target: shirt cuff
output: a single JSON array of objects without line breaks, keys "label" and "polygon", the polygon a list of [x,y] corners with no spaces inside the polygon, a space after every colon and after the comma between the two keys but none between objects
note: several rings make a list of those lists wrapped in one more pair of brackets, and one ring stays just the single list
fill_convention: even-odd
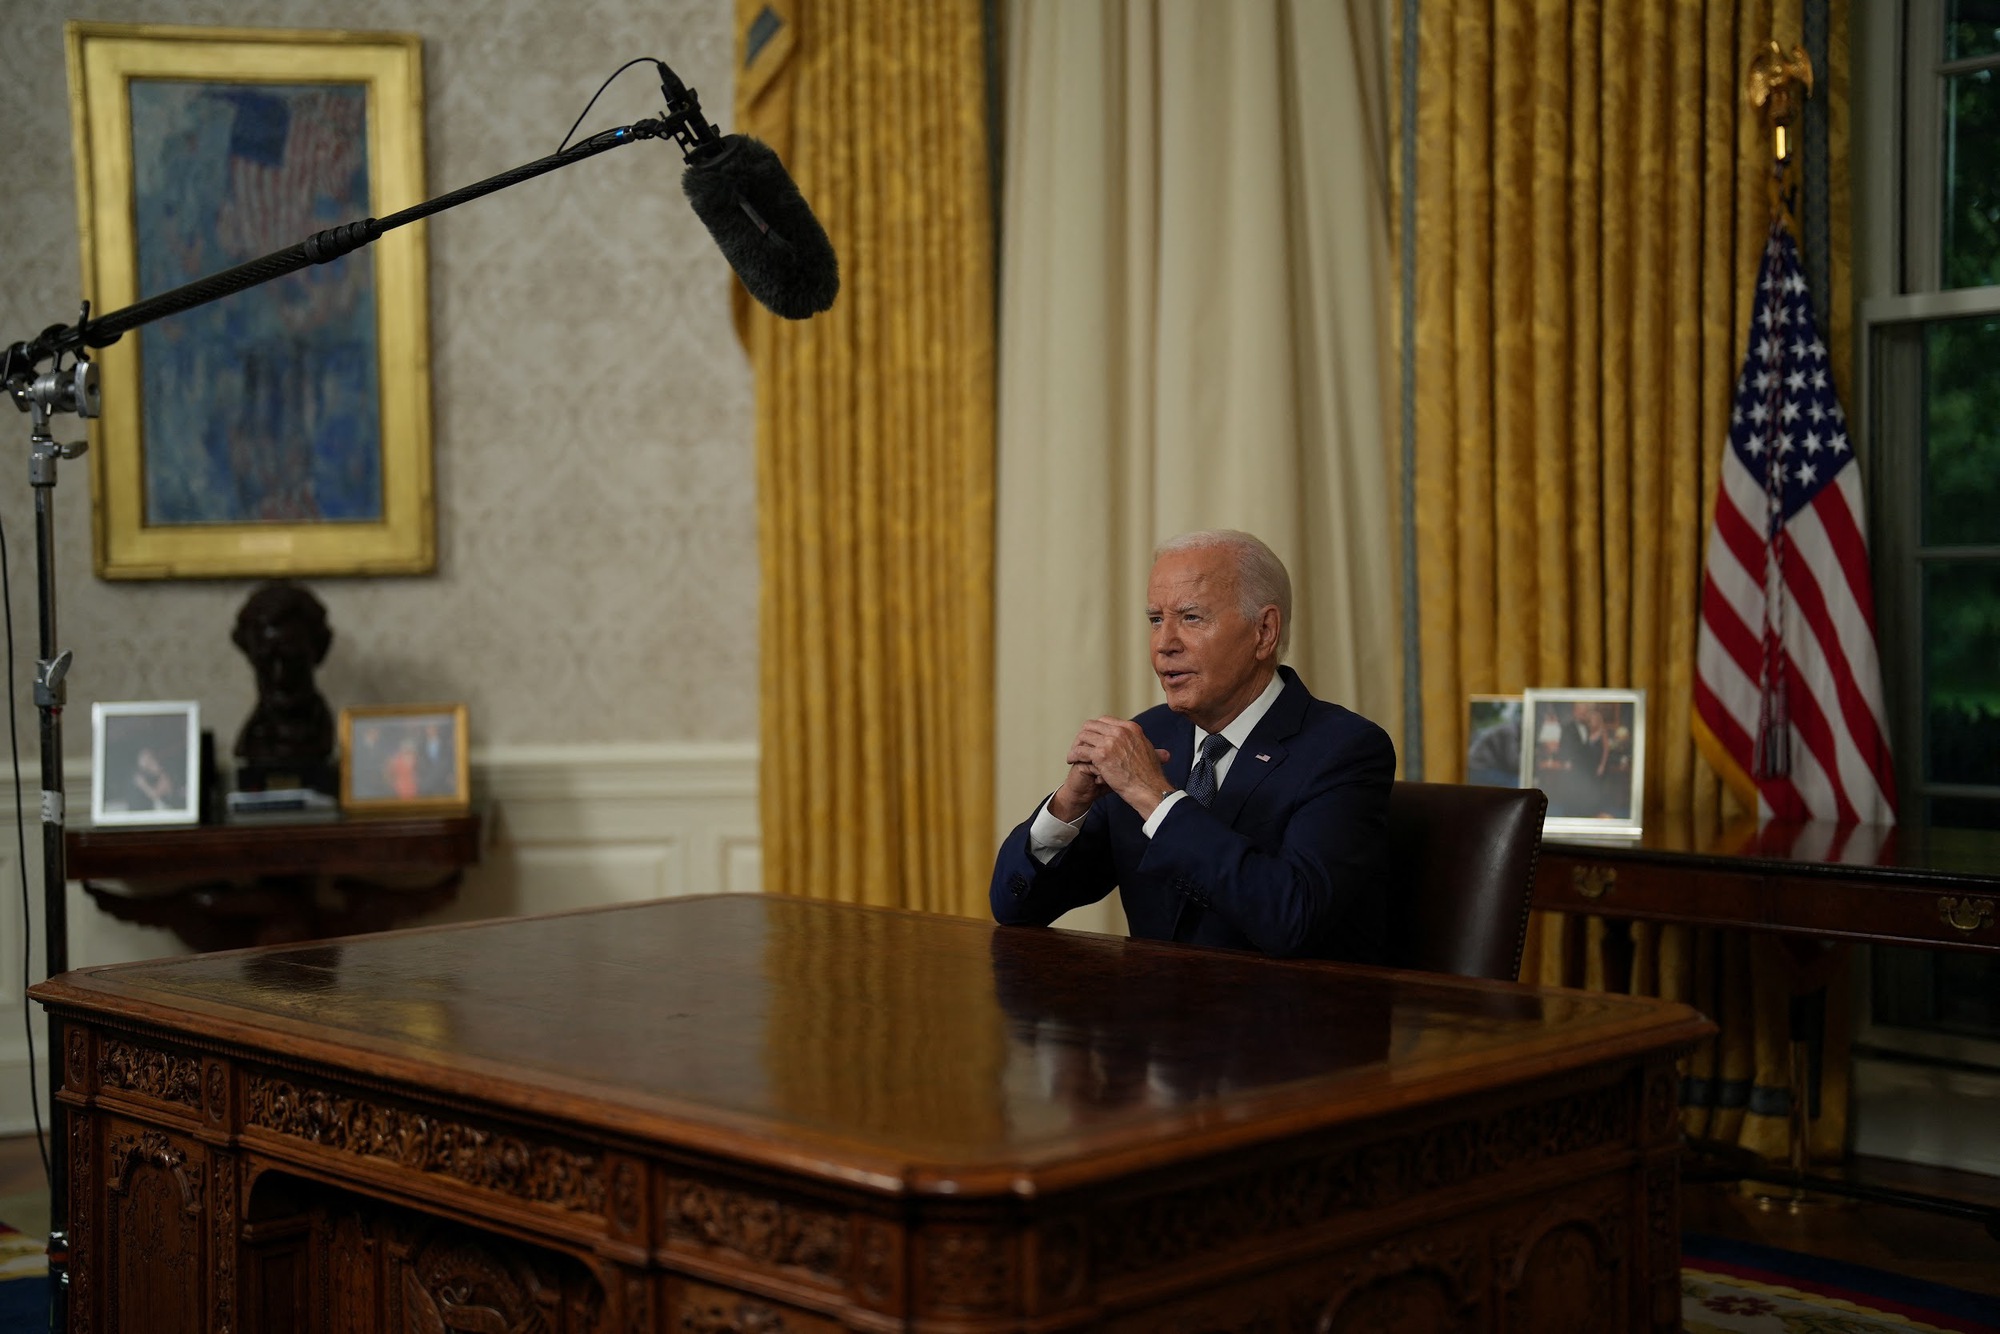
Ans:
[{"label": "shirt cuff", "polygon": [[1142,825],[1142,831],[1148,839],[1152,838],[1170,810],[1186,795],[1185,790],[1175,790],[1165,795],[1160,801],[1153,812]]},{"label": "shirt cuff", "polygon": [[1046,799],[1032,821],[1028,832],[1030,853],[1040,863],[1045,865],[1076,838],[1088,813],[1088,809],[1073,822],[1067,822],[1055,817],[1049,809],[1049,803]]}]

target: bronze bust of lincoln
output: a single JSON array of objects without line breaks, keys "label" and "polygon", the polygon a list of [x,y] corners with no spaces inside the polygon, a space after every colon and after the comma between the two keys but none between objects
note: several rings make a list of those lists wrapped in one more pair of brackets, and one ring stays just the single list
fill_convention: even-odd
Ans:
[{"label": "bronze bust of lincoln", "polygon": [[329,650],[333,637],[323,604],[305,587],[281,579],[260,585],[240,609],[231,638],[248,659],[257,677],[258,703],[235,743],[234,754],[245,764],[265,768],[309,770],[326,763],[334,749],[334,720],[313,682],[313,672]]}]

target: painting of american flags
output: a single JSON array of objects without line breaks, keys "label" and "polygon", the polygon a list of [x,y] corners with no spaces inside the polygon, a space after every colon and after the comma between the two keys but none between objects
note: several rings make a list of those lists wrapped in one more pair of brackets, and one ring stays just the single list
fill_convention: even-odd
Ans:
[{"label": "painting of american flags", "polygon": [[[378,521],[383,513],[376,301],[372,256],[362,253],[306,269],[141,330],[143,490],[147,525]],[[300,242],[317,230],[370,215],[365,86],[358,83],[288,84],[139,79],[130,84],[139,295],[155,295]]]},{"label": "painting of american flags", "polygon": [[1737,383],[1708,542],[1698,635],[1695,717],[1696,742],[1724,779],[1765,818],[1892,824],[1896,797],[1877,651],[1861,477],[1850,429],[1816,320],[1795,237],[1782,219],[1774,224],[1761,262],[1750,330],[1750,346]]},{"label": "painting of american flags", "polygon": [[[102,579],[423,575],[437,566],[431,406],[427,223],[401,222],[358,250],[148,321],[95,351],[103,408],[90,428],[93,558]],[[414,33],[71,22],[64,24],[78,173],[78,215],[85,297],[98,317],[192,285],[208,293],[207,279],[301,246],[319,231],[369,218],[394,219],[430,197],[424,159],[423,39]]]}]

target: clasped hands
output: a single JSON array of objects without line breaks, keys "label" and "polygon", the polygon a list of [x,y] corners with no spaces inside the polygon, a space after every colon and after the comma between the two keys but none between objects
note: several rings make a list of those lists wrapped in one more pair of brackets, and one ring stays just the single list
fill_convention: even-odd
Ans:
[{"label": "clasped hands", "polygon": [[1106,715],[1086,722],[1069,750],[1067,761],[1070,767],[1064,782],[1051,797],[1047,806],[1052,816],[1069,823],[1078,818],[1106,791],[1114,791],[1145,820],[1171,789],[1161,766],[1171,756],[1168,751],[1154,747],[1136,722]]}]

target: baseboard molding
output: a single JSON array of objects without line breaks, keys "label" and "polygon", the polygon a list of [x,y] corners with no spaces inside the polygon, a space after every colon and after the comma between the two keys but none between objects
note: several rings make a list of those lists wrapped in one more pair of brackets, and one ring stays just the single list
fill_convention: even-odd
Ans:
[{"label": "baseboard molding", "polygon": [[[473,797],[484,818],[481,863],[467,872],[454,903],[422,921],[443,922],[531,914],[698,893],[757,891],[761,886],[757,745],[748,741],[476,747],[470,761]],[[0,1003],[0,1134],[23,1133],[32,1127],[23,1018],[21,917],[15,853],[12,782],[0,782]],[[70,965],[77,967],[187,952],[168,932],[112,922],[72,883],[69,896]],[[43,971],[38,833],[29,829],[36,979]],[[88,811],[89,762],[68,761],[65,778],[73,809],[79,792]],[[32,1008],[40,1079],[48,1068],[39,1006]],[[32,821],[38,800],[26,808]]]}]

